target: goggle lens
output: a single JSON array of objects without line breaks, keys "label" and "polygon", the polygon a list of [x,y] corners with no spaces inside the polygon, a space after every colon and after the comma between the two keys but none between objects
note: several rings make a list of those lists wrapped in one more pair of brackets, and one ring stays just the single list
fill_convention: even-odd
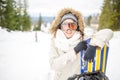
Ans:
[{"label": "goggle lens", "polygon": [[61,26],[63,30],[69,29],[68,28],[72,30],[76,30],[77,28],[77,24],[75,23],[63,23]]}]

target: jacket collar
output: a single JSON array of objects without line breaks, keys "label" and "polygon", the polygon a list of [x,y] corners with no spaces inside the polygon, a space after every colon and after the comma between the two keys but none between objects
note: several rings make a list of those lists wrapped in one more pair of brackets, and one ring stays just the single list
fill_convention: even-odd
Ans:
[{"label": "jacket collar", "polygon": [[76,31],[73,36],[69,39],[67,39],[63,32],[59,29],[58,28],[56,35],[55,41],[55,45],[58,49],[62,49],[61,50],[66,52],[69,51],[69,50],[74,48],[76,44],[77,46],[78,42],[80,42],[80,36],[81,36],[79,32]]}]

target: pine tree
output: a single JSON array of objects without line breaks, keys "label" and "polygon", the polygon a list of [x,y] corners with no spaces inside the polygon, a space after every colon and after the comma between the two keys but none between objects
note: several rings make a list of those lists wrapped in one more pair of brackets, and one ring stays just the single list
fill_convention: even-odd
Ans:
[{"label": "pine tree", "polygon": [[16,25],[15,17],[16,13],[15,15],[15,4],[14,0],[5,0],[7,1],[7,5],[4,7],[6,8],[4,13],[4,17],[5,19],[3,23],[3,27],[5,27],[9,30],[15,30],[15,23]]},{"label": "pine tree", "polygon": [[0,1],[0,26],[3,27],[4,27],[5,15],[4,17],[6,8],[7,2],[8,1],[1,0]]},{"label": "pine tree", "polygon": [[42,18],[40,13],[38,23],[38,30],[41,30]]},{"label": "pine tree", "polygon": [[2,0],[0,0],[0,26],[3,26],[4,16],[5,9],[6,1]]},{"label": "pine tree", "polygon": [[21,0],[18,0],[17,4],[16,13],[16,27],[17,25],[16,30],[22,30],[22,11],[23,3],[22,5]]},{"label": "pine tree", "polygon": [[89,26],[90,26],[90,22],[92,18],[92,16],[88,16],[87,21],[86,25],[87,24]]},{"label": "pine tree", "polygon": [[9,31],[12,30],[16,30],[18,26],[16,25],[17,21],[17,16],[16,7],[17,9],[16,2],[13,0],[1,0],[0,7],[0,11],[1,9],[0,14],[0,26],[1,26],[8,29]]},{"label": "pine tree", "polygon": [[21,3],[21,0],[17,0],[19,1],[17,5],[17,2],[14,0],[0,0],[0,26],[7,28],[9,30],[24,30],[22,31],[30,30],[31,24],[30,18],[27,12],[27,4],[26,0],[24,0],[24,4]]},{"label": "pine tree", "polygon": [[40,13],[39,15],[37,27],[35,24],[34,29],[36,31],[41,30],[42,21],[42,17]]},{"label": "pine tree", "polygon": [[99,24],[99,28],[101,28],[101,29],[106,27],[110,27],[108,25],[109,20],[108,22],[109,19],[107,18],[110,18],[110,14],[112,14],[109,12],[112,12],[110,6],[110,0],[104,0],[104,4],[101,15],[100,16]]},{"label": "pine tree", "polygon": [[120,0],[113,0],[113,5],[112,3],[113,7],[113,26],[112,24],[110,28],[112,28],[114,30],[120,30]]},{"label": "pine tree", "polygon": [[24,5],[23,14],[22,18],[23,16],[22,21],[22,31],[29,31],[31,28],[31,22],[30,17],[27,12],[27,4],[26,0],[24,0]]},{"label": "pine tree", "polygon": [[101,15],[100,16],[99,25],[99,29],[105,28],[109,28],[113,30],[120,30],[120,22],[119,24],[120,20],[120,7],[119,3],[120,5],[120,0],[104,0],[104,2]]}]

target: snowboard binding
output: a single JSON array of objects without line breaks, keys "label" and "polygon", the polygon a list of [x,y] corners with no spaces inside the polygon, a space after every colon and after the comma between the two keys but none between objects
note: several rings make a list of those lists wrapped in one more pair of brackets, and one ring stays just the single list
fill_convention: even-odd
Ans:
[{"label": "snowboard binding", "polygon": [[94,71],[96,72],[87,72],[80,74],[76,74],[68,78],[67,80],[110,80],[108,78],[103,72],[99,71]]}]

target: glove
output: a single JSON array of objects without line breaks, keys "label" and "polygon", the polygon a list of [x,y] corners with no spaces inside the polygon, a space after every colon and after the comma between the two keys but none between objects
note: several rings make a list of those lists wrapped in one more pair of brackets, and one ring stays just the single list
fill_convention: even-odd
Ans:
[{"label": "glove", "polygon": [[87,48],[87,42],[86,41],[82,41],[78,43],[76,47],[74,47],[74,52],[75,50],[76,54],[80,51],[82,50],[86,50]]},{"label": "glove", "polygon": [[86,51],[85,53],[84,60],[87,61],[93,61],[94,59],[95,54],[96,50],[96,46],[89,45],[89,46]]}]

